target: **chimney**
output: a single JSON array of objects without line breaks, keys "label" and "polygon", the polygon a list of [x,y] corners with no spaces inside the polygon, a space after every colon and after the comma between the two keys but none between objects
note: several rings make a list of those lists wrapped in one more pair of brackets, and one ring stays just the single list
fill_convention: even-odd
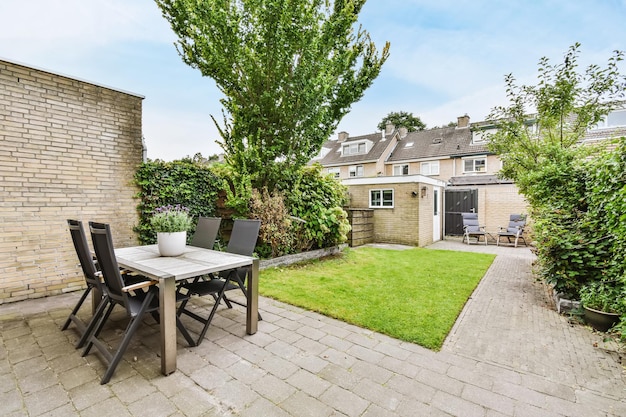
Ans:
[{"label": "chimney", "polygon": [[395,125],[391,123],[387,123],[385,127],[385,136],[390,135],[395,129]]},{"label": "chimney", "polygon": [[338,142],[343,142],[348,139],[349,135],[348,132],[343,131],[338,133]]},{"label": "chimney", "polygon": [[406,137],[408,133],[408,129],[405,127],[400,127],[398,131],[399,131],[400,140]]},{"label": "chimney", "polygon": [[466,114],[463,116],[459,116],[458,119],[457,128],[464,128],[469,127],[469,125],[470,117]]}]

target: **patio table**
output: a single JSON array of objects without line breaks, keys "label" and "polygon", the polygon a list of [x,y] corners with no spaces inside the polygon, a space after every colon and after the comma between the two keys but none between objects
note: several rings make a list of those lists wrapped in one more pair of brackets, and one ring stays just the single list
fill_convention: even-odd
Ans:
[{"label": "patio table", "polygon": [[245,266],[251,266],[247,281],[247,292],[246,333],[251,335],[257,332],[258,312],[258,286],[259,260],[252,257],[217,251],[191,246],[186,246],[184,253],[176,257],[161,257],[156,244],[115,249],[115,253],[119,265],[124,268],[138,273],[159,282],[160,319],[161,341],[161,370],[164,375],[168,375],[176,370],[177,337],[176,318],[176,281],[184,280],[202,275]]}]

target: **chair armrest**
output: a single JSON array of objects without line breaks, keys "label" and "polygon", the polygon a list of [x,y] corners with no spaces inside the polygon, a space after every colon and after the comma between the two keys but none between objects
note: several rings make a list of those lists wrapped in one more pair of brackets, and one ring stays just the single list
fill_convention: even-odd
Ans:
[{"label": "chair armrest", "polygon": [[157,281],[153,281],[152,280],[148,281],[144,281],[126,286],[122,288],[122,291],[127,292],[134,291],[138,289],[145,288],[157,284]]}]

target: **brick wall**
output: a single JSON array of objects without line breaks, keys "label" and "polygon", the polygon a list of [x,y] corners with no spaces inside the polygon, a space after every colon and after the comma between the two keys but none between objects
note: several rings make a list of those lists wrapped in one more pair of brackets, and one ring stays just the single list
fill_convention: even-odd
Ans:
[{"label": "brick wall", "polygon": [[128,246],[137,243],[132,228],[138,220],[134,195],[137,191],[131,184],[136,168],[142,161],[142,97],[13,63],[0,59],[0,303],[51,295],[82,288],[84,283],[65,219],[95,220],[110,223],[113,230],[115,246]]},{"label": "brick wall", "polygon": [[[419,192],[422,183],[398,183],[355,185],[349,185],[350,202],[351,208],[369,208],[369,194],[371,189],[394,189],[394,208],[373,208],[373,240],[377,243],[387,243],[402,244],[414,246],[424,246],[432,242],[432,190],[430,200],[426,198],[419,198]],[[414,191],[418,193],[417,197],[412,196]]]}]

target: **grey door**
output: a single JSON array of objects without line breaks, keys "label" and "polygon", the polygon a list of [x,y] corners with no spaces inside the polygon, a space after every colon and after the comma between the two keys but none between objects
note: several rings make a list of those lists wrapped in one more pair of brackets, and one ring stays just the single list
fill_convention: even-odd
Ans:
[{"label": "grey door", "polygon": [[478,189],[461,189],[457,190],[451,189],[445,189],[445,235],[463,235],[463,226],[461,213],[466,212],[478,212]]}]

